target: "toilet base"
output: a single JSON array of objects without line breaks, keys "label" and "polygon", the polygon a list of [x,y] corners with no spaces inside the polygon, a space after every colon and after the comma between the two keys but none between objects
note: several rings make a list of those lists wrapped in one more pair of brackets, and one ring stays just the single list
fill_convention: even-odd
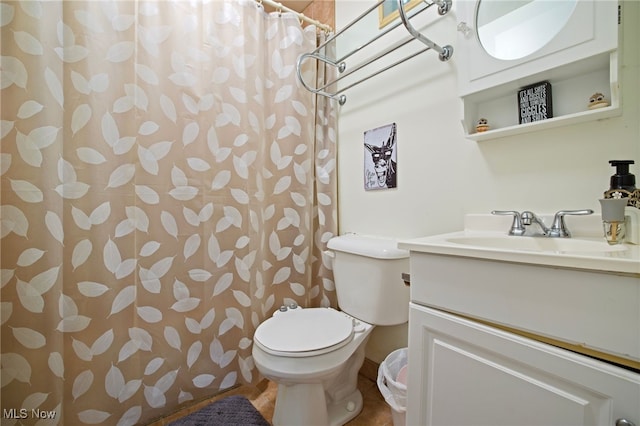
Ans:
[{"label": "toilet base", "polygon": [[273,420],[273,426],[298,426],[302,425],[315,426],[341,426],[358,415],[362,409],[363,403],[362,395],[357,388],[343,399],[327,404],[323,385],[319,383],[299,384],[285,384],[279,383]]},{"label": "toilet base", "polygon": [[329,416],[329,426],[342,426],[355,417],[362,411],[363,405],[363,398],[361,392],[357,389],[346,398],[339,403],[329,404],[327,408]]}]

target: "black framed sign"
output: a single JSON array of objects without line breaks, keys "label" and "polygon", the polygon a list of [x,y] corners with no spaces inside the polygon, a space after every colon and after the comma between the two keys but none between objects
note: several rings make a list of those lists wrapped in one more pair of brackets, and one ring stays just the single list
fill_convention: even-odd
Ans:
[{"label": "black framed sign", "polygon": [[519,122],[520,124],[533,122],[547,119],[553,117],[551,84],[547,81],[543,81],[523,88],[518,91]]},{"label": "black framed sign", "polygon": [[364,190],[370,190],[396,188],[397,176],[397,155],[396,122],[385,126],[370,130],[364,132]]}]

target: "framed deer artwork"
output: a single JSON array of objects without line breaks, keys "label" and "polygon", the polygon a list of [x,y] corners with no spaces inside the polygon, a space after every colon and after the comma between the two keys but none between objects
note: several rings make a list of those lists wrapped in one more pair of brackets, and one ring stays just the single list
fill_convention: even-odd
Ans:
[{"label": "framed deer artwork", "polygon": [[378,190],[383,189],[396,188],[397,184],[397,141],[396,122],[388,125],[373,129],[364,132],[364,190]]}]

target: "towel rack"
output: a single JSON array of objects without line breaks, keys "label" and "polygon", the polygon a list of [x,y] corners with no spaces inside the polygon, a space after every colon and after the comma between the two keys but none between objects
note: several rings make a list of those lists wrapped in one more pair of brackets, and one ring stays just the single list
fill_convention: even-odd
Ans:
[{"label": "towel rack", "polygon": [[[346,96],[343,92],[428,50],[436,51],[440,60],[445,61],[449,60],[453,53],[453,48],[449,45],[441,46],[435,43],[415,29],[409,20],[433,6],[437,6],[439,15],[443,16],[450,11],[452,0],[444,0],[422,1],[422,7],[414,7],[415,12],[409,17],[405,11],[404,0],[380,0],[363,13],[311,52],[300,55],[296,65],[297,77],[303,87],[313,93],[335,99],[343,106],[346,101]],[[332,59],[326,52],[335,49],[334,41],[386,1],[396,1],[399,15],[400,21],[375,35],[363,44],[351,50],[339,58]],[[347,70],[346,59],[361,51],[402,24],[411,36],[393,44]],[[354,76],[361,70],[401,47],[415,40],[419,40],[426,46],[388,65],[384,66],[357,80],[338,87],[337,83],[350,76]],[[319,87],[312,85],[305,81],[302,70],[304,63],[311,58],[335,67],[338,72],[338,77],[331,81]]]}]

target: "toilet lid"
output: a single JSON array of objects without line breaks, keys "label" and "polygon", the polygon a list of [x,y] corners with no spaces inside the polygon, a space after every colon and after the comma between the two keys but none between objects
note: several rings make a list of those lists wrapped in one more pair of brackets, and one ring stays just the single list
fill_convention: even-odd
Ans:
[{"label": "toilet lid", "polygon": [[299,308],[277,314],[260,324],[254,335],[254,342],[267,353],[284,356],[299,357],[317,355],[335,350],[352,340],[354,333],[353,319],[344,314],[331,308]]}]

